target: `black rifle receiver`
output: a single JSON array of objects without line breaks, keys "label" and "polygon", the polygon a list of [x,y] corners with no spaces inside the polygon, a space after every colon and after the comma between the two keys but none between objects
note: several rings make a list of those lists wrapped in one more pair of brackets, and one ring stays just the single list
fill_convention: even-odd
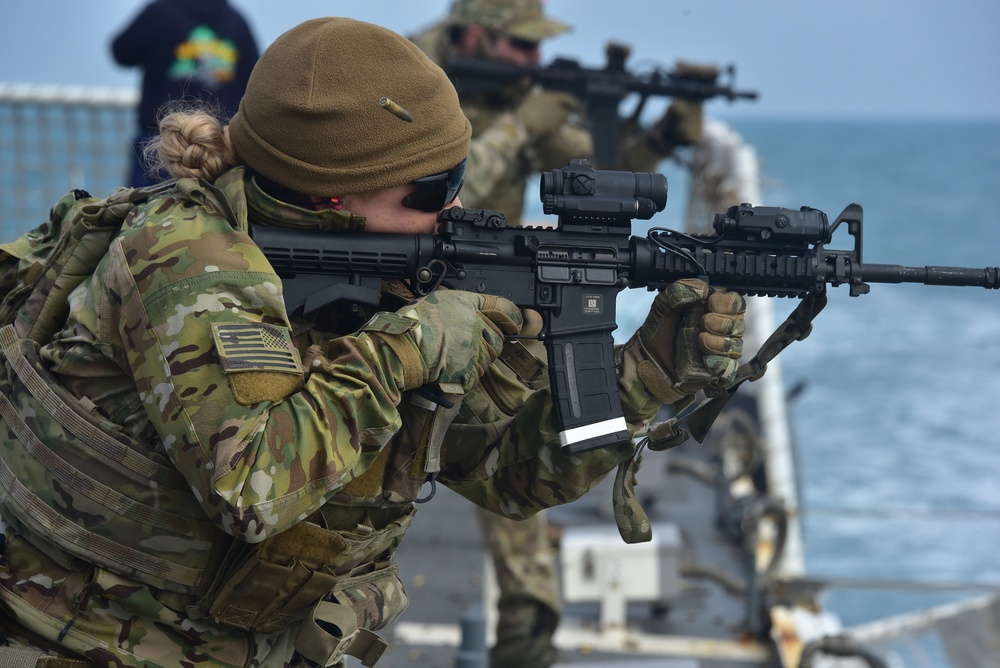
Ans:
[{"label": "black rifle receiver", "polygon": [[[661,174],[594,170],[586,160],[573,160],[564,168],[541,174],[541,196],[545,213],[558,215],[557,227],[508,227],[502,212],[453,208],[439,214],[440,228],[435,236],[298,231],[253,224],[250,234],[282,280],[287,312],[311,312],[337,301],[378,305],[382,278],[405,279],[416,294],[424,294],[438,286],[500,296],[543,314],[544,328],[539,336],[546,346],[553,399],[563,452],[574,453],[619,443],[630,439],[618,397],[612,333],[616,328],[616,297],[626,287],[657,290],[680,278],[702,277],[712,285],[751,295],[804,297],[829,285],[848,285],[852,296],[868,293],[868,282],[1000,287],[999,268],[912,267],[862,263],[862,207],[851,203],[831,226],[824,212],[811,208],[791,209],[742,204],[716,216],[713,235],[690,235],[655,227],[645,237],[631,236],[631,219],[648,219],[666,206],[667,179]],[[833,250],[825,247],[842,224],[855,239],[852,250]]]}]

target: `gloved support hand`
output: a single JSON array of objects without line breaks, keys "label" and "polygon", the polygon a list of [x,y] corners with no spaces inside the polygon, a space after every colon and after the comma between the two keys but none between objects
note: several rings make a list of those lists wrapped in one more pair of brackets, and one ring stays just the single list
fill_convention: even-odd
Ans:
[{"label": "gloved support hand", "polygon": [[724,385],[734,378],[742,352],[746,303],[741,295],[720,289],[711,290],[706,283],[698,279],[683,279],[669,285],[657,295],[645,321],[626,347],[638,345],[641,359],[637,367],[638,377],[649,392],[666,404],[671,404],[710,385]]},{"label": "gloved support hand", "polygon": [[701,141],[703,134],[703,115],[702,106],[700,102],[679,98],[672,101],[663,117],[656,122],[649,131],[650,143],[658,151],[664,154],[669,154],[677,147],[695,144]]},{"label": "gloved support hand", "polygon": [[523,101],[515,112],[515,116],[523,125],[532,139],[539,139],[547,137],[555,132],[568,121],[571,114],[579,110],[579,101],[573,96],[567,93],[536,90],[531,92]]},{"label": "gloved support hand", "polygon": [[402,364],[404,380],[403,390],[415,389],[429,383],[456,383],[468,392],[498,356],[503,348],[504,336],[518,334],[523,323],[521,312],[512,302],[499,297],[454,290],[436,290],[425,297],[404,307],[395,313],[380,312],[361,329],[373,337],[381,339],[392,349]]},{"label": "gloved support hand", "polygon": [[[666,155],[672,152],[675,147],[699,143],[703,136],[703,113],[701,101],[682,98],[674,98],[663,117],[652,126],[649,132],[650,142],[655,149]],[[678,77],[706,83],[714,83],[718,78],[719,70],[716,66],[690,63],[679,61],[675,65],[675,72]]]}]

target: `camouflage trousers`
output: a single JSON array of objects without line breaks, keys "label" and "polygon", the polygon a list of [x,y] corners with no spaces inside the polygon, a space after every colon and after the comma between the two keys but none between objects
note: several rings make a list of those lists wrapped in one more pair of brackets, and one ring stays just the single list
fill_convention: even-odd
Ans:
[{"label": "camouflage trousers", "polygon": [[282,633],[270,635],[220,628],[171,609],[159,602],[148,587],[94,567],[74,570],[62,567],[9,529],[0,573],[0,627],[6,630],[11,645],[41,649],[46,656],[87,661],[78,664],[54,663],[50,665],[114,667],[175,668],[179,666],[214,668],[297,668],[306,664],[295,655],[293,646],[297,629],[294,625]]},{"label": "camouflage trousers", "polygon": [[493,562],[500,594],[498,604],[497,642],[491,651],[491,668],[544,668],[555,662],[557,654],[552,642],[561,606],[554,551],[551,546],[548,534],[548,524],[544,511],[525,520],[517,521],[480,509],[478,513],[485,542]]}]

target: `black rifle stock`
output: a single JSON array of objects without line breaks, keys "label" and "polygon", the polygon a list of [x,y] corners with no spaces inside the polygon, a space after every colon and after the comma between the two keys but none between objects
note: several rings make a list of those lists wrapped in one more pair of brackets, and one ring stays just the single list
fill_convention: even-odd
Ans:
[{"label": "black rifle stock", "polygon": [[[553,399],[563,452],[573,453],[618,443],[630,438],[619,401],[614,363],[612,333],[616,327],[616,295],[627,287],[657,290],[680,278],[697,277],[746,295],[803,297],[828,285],[848,285],[852,296],[868,293],[868,282],[1000,287],[998,268],[915,267],[862,263],[862,207],[851,203],[831,226],[824,212],[803,206],[800,210],[742,204],[715,216],[713,235],[688,235],[655,227],[644,237],[630,235],[632,219],[648,219],[666,206],[667,178],[659,174],[594,170],[586,160],[572,160],[567,167],[541,174],[541,195],[545,213],[558,215],[557,227],[508,227],[501,212],[455,208],[440,213],[440,231],[434,235],[409,235],[292,231],[260,225],[251,227],[254,240],[282,280],[287,311],[309,313],[336,301],[378,305],[382,278],[404,279],[418,295],[441,286],[499,296],[542,313],[545,323],[540,337],[546,345]],[[825,246],[842,224],[854,239],[854,249],[836,251]]]},{"label": "black rifle stock", "polygon": [[736,90],[732,84],[736,70],[730,65],[725,71],[728,82],[723,85],[681,72],[655,68],[643,74],[630,73],[624,66],[629,51],[625,46],[611,44],[607,50],[607,62],[604,68],[589,68],[572,59],[558,57],[546,66],[523,67],[489,60],[450,58],[443,65],[461,98],[498,90],[507,84],[528,78],[547,90],[569,92],[582,101],[594,143],[594,164],[601,168],[609,168],[617,162],[619,151],[620,102],[635,93],[640,97],[632,116],[637,119],[648,97],[679,97],[699,101],[722,97],[730,101],[738,99],[756,99],[757,92]]}]

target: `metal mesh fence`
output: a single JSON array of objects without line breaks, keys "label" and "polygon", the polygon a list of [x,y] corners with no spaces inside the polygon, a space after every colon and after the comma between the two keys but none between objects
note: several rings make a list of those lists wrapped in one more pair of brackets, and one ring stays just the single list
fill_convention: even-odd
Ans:
[{"label": "metal mesh fence", "polygon": [[45,221],[52,204],[70,188],[82,188],[97,196],[103,196],[126,183],[131,138],[135,130],[135,108],[139,97],[135,90],[119,89],[43,86],[0,83],[0,230],[0,241],[7,241]]}]

